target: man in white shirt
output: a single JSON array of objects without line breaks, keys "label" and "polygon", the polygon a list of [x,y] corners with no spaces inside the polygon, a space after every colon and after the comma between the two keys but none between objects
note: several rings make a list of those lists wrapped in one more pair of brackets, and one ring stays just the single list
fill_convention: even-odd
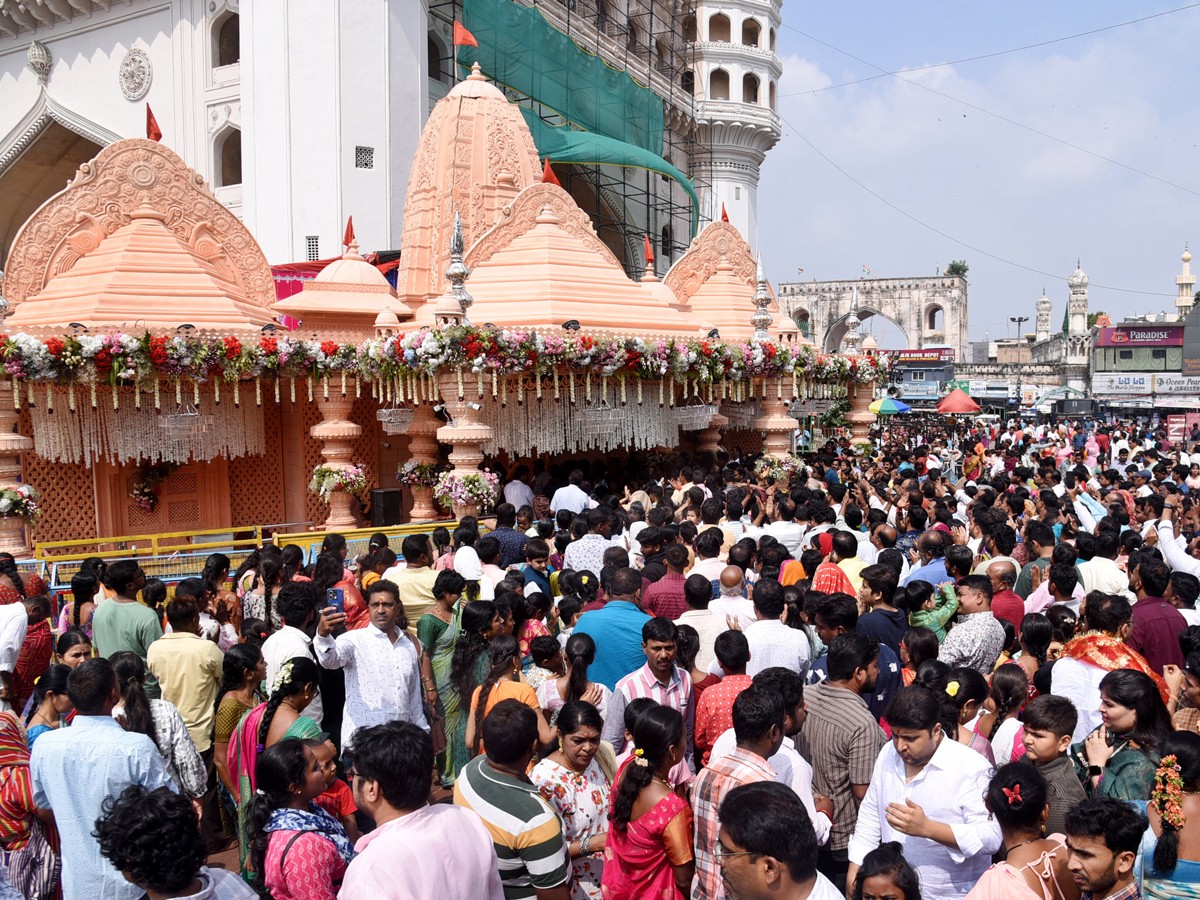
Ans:
[{"label": "man in white shirt", "polygon": [[1003,843],[1000,827],[983,803],[993,768],[983,756],[943,733],[937,696],[921,686],[904,687],[889,707],[888,718],[893,740],[881,750],[849,844],[847,884],[852,885],[866,855],[884,842],[899,841],[905,859],[916,869],[925,896],[942,898],[965,897],[991,865],[991,857]]},{"label": "man in white shirt", "polygon": [[760,781],[736,787],[729,791],[719,809],[720,829],[713,853],[720,861],[726,896],[740,900],[844,900],[844,895],[816,868],[817,842],[812,822],[800,799],[790,788],[775,781]]},{"label": "man in white shirt", "polygon": [[560,510],[568,510],[573,513],[578,514],[592,505],[589,496],[578,486],[585,480],[582,470],[576,469],[569,474],[568,485],[556,490],[551,500],[550,508],[552,512],[556,513]]},{"label": "man in white shirt", "polygon": [[767,513],[772,516],[772,521],[762,529],[762,533],[771,535],[787,548],[789,554],[796,556],[805,532],[805,527],[794,521],[797,505],[789,498],[782,495],[775,495],[774,499],[768,499]]},{"label": "man in white shirt", "polygon": [[[266,685],[273,685],[280,668],[289,660],[295,657],[306,657],[315,660],[310,632],[317,616],[317,608],[323,605],[322,591],[310,582],[297,582],[293,581],[282,588],[274,602],[284,624],[280,629],[268,637],[262,646],[262,653],[267,665]],[[322,699],[319,691],[304,711],[304,715],[320,725],[323,717]]]},{"label": "man in white shirt", "polygon": [[711,601],[709,608],[710,613],[717,616],[723,621],[737,621],[744,630],[757,620],[752,602],[746,597],[745,575],[739,567],[731,565],[723,569],[718,582],[718,596]]},{"label": "man in white shirt", "polygon": [[0,710],[6,711],[12,709],[13,695],[13,678],[20,649],[24,641],[28,625],[29,611],[24,603],[11,603],[0,607]]},{"label": "man in white shirt", "polygon": [[673,621],[678,626],[687,625],[695,629],[699,637],[699,649],[695,663],[696,667],[705,671],[715,664],[714,644],[717,636],[729,629],[725,617],[712,614],[709,608],[712,598],[712,583],[701,574],[692,574],[685,581],[684,592],[689,608]]},{"label": "man in white shirt", "polygon": [[[313,644],[319,664],[326,669],[344,669],[346,697],[342,723],[342,747],[351,746],[356,728],[394,721],[408,722],[429,731],[422,705],[420,659],[415,640],[403,632],[407,626],[396,586],[384,579],[371,584],[366,597],[370,618],[368,627],[344,632],[334,638],[333,633],[346,622],[346,614],[330,606],[323,610],[317,623],[317,634]],[[431,676],[424,684],[430,701],[436,703],[438,694]]]},{"label": "man in white shirt", "polygon": [[532,506],[534,501],[534,494],[528,483],[530,476],[528,468],[522,465],[514,471],[512,480],[507,483],[504,488],[504,501],[511,504],[518,510],[523,506]]},{"label": "man in white shirt", "polygon": [[1096,591],[1103,593],[1128,595],[1129,587],[1128,575],[1117,566],[1115,559],[1119,550],[1119,536],[1116,531],[1106,529],[1098,532],[1095,537],[1095,554],[1091,560],[1080,562],[1077,566],[1085,593]]},{"label": "man in white shirt", "polygon": [[755,585],[752,600],[757,620],[745,629],[745,636],[750,647],[751,657],[745,673],[753,677],[767,668],[780,666],[797,673],[801,678],[805,677],[811,662],[811,650],[806,633],[802,630],[789,627],[781,621],[785,606],[782,586],[776,581],[764,579]]}]

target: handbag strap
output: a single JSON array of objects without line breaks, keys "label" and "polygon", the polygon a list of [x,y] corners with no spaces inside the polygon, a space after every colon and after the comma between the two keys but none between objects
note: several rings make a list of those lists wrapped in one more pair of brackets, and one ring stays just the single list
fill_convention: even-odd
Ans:
[{"label": "handbag strap", "polygon": [[279,868],[281,877],[284,877],[284,865],[288,854],[294,843],[307,832],[301,831],[293,835],[285,846],[280,858]]}]

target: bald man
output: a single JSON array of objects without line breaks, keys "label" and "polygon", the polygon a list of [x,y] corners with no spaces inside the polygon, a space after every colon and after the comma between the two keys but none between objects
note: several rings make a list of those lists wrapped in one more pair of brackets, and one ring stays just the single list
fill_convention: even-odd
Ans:
[{"label": "bald man", "polygon": [[709,603],[709,612],[729,623],[737,621],[743,630],[757,620],[752,601],[748,597],[744,574],[739,566],[729,565],[722,570],[718,579],[719,595]]},{"label": "bald man", "polygon": [[1025,603],[1013,589],[1018,576],[1015,565],[1010,561],[1001,559],[994,561],[987,566],[986,574],[993,586],[993,594],[991,610],[997,620],[1006,620],[1012,623],[1019,633],[1021,624],[1025,611]]},{"label": "bald man", "polygon": [[[877,553],[887,549],[895,549],[898,533],[894,525],[883,523],[876,526],[872,532],[871,543],[876,549]],[[900,579],[902,584],[911,569],[909,559],[904,554],[904,565],[900,573]]]}]

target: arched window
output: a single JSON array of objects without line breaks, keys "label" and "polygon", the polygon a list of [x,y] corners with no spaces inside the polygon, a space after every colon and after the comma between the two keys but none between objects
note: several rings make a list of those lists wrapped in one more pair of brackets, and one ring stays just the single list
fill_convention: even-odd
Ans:
[{"label": "arched window", "polygon": [[710,17],[708,28],[708,40],[716,42],[725,42],[727,43],[731,41],[731,25],[730,20],[725,14],[717,13]]},{"label": "arched window", "polygon": [[654,44],[655,58],[655,64],[659,71],[667,71],[670,57],[670,51],[667,45],[661,39],[657,39]]},{"label": "arched window", "polygon": [[214,24],[213,35],[214,58],[216,67],[221,67],[238,63],[240,59],[240,21],[238,13],[228,13]]},{"label": "arched window", "polygon": [[761,27],[757,20],[749,18],[742,23],[742,34],[741,41],[743,45],[755,47],[759,47],[761,39]]},{"label": "arched window", "polygon": [[769,105],[772,110],[776,110],[776,84],[773,80],[769,85]]},{"label": "arched window", "polygon": [[681,87],[686,94],[695,96],[695,75],[693,71],[688,70],[682,73],[680,81]]},{"label": "arched window", "polygon": [[760,83],[758,77],[752,74],[746,74],[743,78],[743,83],[742,87],[743,95],[743,102],[757,104],[759,103],[759,97]]},{"label": "arched window", "polygon": [[673,243],[672,236],[672,230],[669,224],[662,228],[660,239],[660,257],[670,263],[672,256]]},{"label": "arched window", "polygon": [[448,84],[452,79],[452,73],[453,57],[444,50],[440,42],[430,33],[427,38],[428,76],[432,80]]},{"label": "arched window", "polygon": [[730,100],[730,80],[728,72],[722,69],[714,69],[710,75],[710,83],[708,100]]},{"label": "arched window", "polygon": [[641,34],[638,28],[631,23],[628,30],[626,42],[629,49],[635,49],[642,43],[641,38]]},{"label": "arched window", "polygon": [[926,312],[926,329],[929,331],[939,331],[943,330],[944,324],[944,312],[941,307],[936,305],[928,308]]},{"label": "arched window", "polygon": [[216,146],[217,180],[219,187],[228,187],[242,184],[242,157],[241,134],[240,130],[236,128],[230,128],[221,135]]},{"label": "arched window", "polygon": [[689,14],[683,19],[683,36],[685,41],[690,42],[696,42],[697,38],[697,24],[695,15]]},{"label": "arched window", "polygon": [[801,308],[794,311],[793,316],[794,320],[802,335],[811,340],[812,334],[812,327],[810,313],[806,310]]},{"label": "arched window", "polygon": [[776,52],[776,31],[773,27],[769,31],[769,48],[771,52]]}]

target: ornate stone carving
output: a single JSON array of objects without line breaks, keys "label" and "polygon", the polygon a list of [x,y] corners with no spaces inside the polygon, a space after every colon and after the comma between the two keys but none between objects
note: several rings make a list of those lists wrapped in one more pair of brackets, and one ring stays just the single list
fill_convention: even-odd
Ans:
[{"label": "ornate stone carving", "polygon": [[140,48],[131,48],[126,53],[120,65],[118,78],[122,92],[126,99],[132,102],[140,100],[148,93],[152,80],[152,65],[149,55]]},{"label": "ornate stone carving", "polygon": [[266,308],[277,300],[270,267],[255,239],[238,219],[210,193],[202,177],[185,165],[181,158],[161,143],[145,139],[126,139],[106,147],[94,159],[81,165],[74,180],[33,214],[17,233],[7,263],[6,296],[14,308],[27,298],[40,293],[52,277],[71,268],[81,257],[130,220],[134,212],[146,202],[164,215],[164,225],[205,264],[240,287],[247,302]]},{"label": "ornate stone carving", "polygon": [[46,84],[52,67],[52,54],[46,45],[37,40],[32,40],[27,52],[27,67],[36,74],[41,84]]},{"label": "ornate stone carving", "polygon": [[539,183],[524,190],[500,211],[500,223],[480,237],[467,253],[466,262],[471,268],[475,268],[509,245],[512,241],[532,228],[538,216],[548,209],[555,217],[559,226],[614,266],[620,267],[620,263],[609,249],[597,236],[589,218],[576,204],[572,197],[561,187],[550,183]]},{"label": "ornate stone carving", "polygon": [[680,304],[686,304],[701,286],[725,263],[732,267],[732,274],[752,289],[755,285],[756,263],[749,245],[731,224],[724,222],[712,222],[698,235],[684,254],[669,270],[664,280],[665,285],[671,290]]}]

